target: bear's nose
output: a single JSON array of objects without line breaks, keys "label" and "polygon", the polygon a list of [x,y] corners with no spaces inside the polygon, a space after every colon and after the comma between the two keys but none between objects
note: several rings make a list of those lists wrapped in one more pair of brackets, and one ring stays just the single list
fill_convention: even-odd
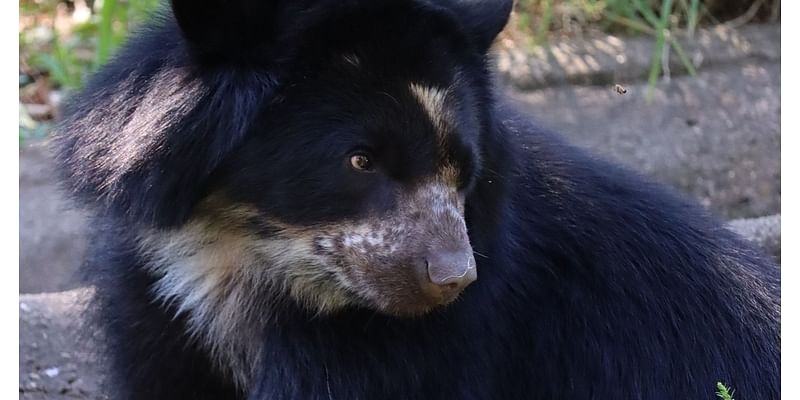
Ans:
[{"label": "bear's nose", "polygon": [[435,300],[441,303],[447,303],[453,299],[468,285],[476,280],[477,276],[475,261],[470,250],[436,250],[429,253],[425,258],[425,272],[422,285],[425,292]]}]

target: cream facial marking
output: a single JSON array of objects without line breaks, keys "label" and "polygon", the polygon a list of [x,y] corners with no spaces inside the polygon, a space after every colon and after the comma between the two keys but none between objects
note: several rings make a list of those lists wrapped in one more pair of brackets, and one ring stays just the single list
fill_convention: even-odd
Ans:
[{"label": "cream facial marking", "polygon": [[[152,290],[156,299],[174,306],[186,319],[190,336],[208,350],[220,370],[229,373],[241,387],[247,387],[257,361],[261,329],[270,317],[270,305],[290,299],[314,313],[330,313],[348,306],[357,305],[391,313],[413,308],[421,313],[429,308],[421,291],[415,267],[431,251],[439,249],[464,249],[471,258],[471,250],[463,214],[463,200],[456,188],[441,175],[400,196],[396,210],[360,219],[319,225],[299,226],[286,224],[262,214],[254,207],[230,203],[223,196],[213,195],[202,202],[189,222],[180,228],[165,230],[150,229],[139,233],[138,245],[149,270],[157,280]],[[268,224],[272,229],[268,235],[259,232],[254,221]]]},{"label": "cream facial marking", "polygon": [[450,89],[445,89],[428,86],[416,83],[411,83],[409,87],[412,94],[424,109],[428,115],[435,128],[441,143],[443,143],[445,133],[451,117],[446,108],[446,100]]},{"label": "cream facial marking", "polygon": [[246,387],[257,361],[261,327],[270,314],[266,307],[272,301],[278,301],[281,293],[285,293],[307,307],[325,312],[341,308],[352,302],[345,290],[351,285],[343,275],[338,273],[332,260],[316,254],[312,235],[286,232],[265,239],[247,225],[252,218],[262,218],[255,209],[244,206],[219,206],[223,202],[218,198],[209,198],[201,204],[199,212],[191,221],[179,229],[167,230],[150,230],[140,233],[138,243],[141,252],[148,260],[147,267],[157,280],[153,289],[156,299],[175,306],[179,315],[186,316],[190,336],[208,349],[220,370],[229,373],[241,387]]},{"label": "cream facial marking", "polygon": [[[361,220],[336,224],[316,229],[317,251],[321,254],[331,254],[343,265],[342,272],[348,276],[348,281],[353,282],[357,293],[371,306],[390,311],[404,303],[413,304],[417,285],[411,265],[424,259],[428,251],[444,248],[457,248],[470,249],[463,213],[463,200],[454,186],[449,184],[441,177],[418,186],[416,190],[400,197],[398,209],[389,214],[378,215]],[[471,251],[465,254],[465,260],[472,258]],[[403,292],[394,297],[386,294]]]}]

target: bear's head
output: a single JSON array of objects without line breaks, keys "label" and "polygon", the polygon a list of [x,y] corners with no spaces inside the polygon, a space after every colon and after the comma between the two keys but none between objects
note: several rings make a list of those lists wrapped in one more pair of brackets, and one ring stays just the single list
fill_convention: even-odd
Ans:
[{"label": "bear's head", "polygon": [[419,0],[275,1],[172,0],[172,12],[133,40],[68,108],[68,117],[57,138],[70,187],[101,215],[131,228],[147,269],[156,277],[155,294],[188,313],[197,330],[231,328],[242,315],[256,321],[269,303],[289,299],[316,313],[329,313],[349,307],[366,308],[397,316],[419,315],[453,301],[478,275],[464,208],[479,180],[491,174],[485,142],[491,140],[491,98],[486,52],[508,17],[512,1]]}]

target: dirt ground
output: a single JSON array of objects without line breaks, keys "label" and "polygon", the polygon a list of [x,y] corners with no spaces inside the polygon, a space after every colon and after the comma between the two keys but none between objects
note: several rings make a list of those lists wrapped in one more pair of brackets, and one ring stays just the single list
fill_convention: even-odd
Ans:
[{"label": "dirt ground", "polygon": [[84,214],[75,209],[70,202],[65,200],[56,183],[55,169],[45,143],[41,141],[26,144],[20,151],[20,175],[19,179],[20,201],[19,219],[20,229],[20,293],[29,293],[52,292],[73,289],[80,286],[76,267],[81,263],[86,245],[83,233],[86,226]]},{"label": "dirt ground", "polygon": [[514,96],[522,101],[543,124],[563,133],[574,143],[621,162],[687,194],[726,219],[763,216],[780,212],[780,61],[747,60],[740,63],[701,70],[696,77],[684,76],[673,78],[669,84],[660,85],[651,104],[646,103],[646,87],[642,84],[626,85],[627,93],[620,95],[607,86],[574,86],[549,88],[532,92],[515,92]]},{"label": "dirt ground", "polygon": [[[763,41],[774,48],[760,49],[757,57],[746,54],[702,67],[697,77],[675,76],[668,82],[659,83],[652,104],[645,101],[646,85],[640,81],[620,82],[628,91],[622,96],[605,83],[594,85],[559,84],[525,91],[511,85],[507,91],[543,125],[560,131],[573,142],[643,172],[699,201],[725,219],[767,216],[780,213],[780,25],[763,27],[759,35],[774,36],[777,29],[777,40]],[[82,289],[76,272],[83,256],[86,243],[82,233],[87,229],[83,215],[69,206],[57,190],[53,165],[42,141],[20,147],[20,399],[102,398],[97,389],[102,376],[102,368],[89,350],[93,348],[91,331],[82,328],[81,305],[89,289]],[[755,234],[774,233],[777,225],[778,241],[770,244],[772,250],[780,250],[780,220],[779,216],[762,219],[754,230]],[[602,76],[614,76],[615,65],[610,65]]]}]

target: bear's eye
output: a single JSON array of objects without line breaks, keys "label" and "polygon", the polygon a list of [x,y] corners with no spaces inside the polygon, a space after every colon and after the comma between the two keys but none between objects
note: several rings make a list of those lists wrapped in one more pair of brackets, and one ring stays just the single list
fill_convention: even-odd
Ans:
[{"label": "bear's eye", "polygon": [[373,166],[371,161],[369,155],[362,153],[356,153],[350,156],[350,163],[353,168],[358,171],[365,172],[369,172],[373,171]]}]

